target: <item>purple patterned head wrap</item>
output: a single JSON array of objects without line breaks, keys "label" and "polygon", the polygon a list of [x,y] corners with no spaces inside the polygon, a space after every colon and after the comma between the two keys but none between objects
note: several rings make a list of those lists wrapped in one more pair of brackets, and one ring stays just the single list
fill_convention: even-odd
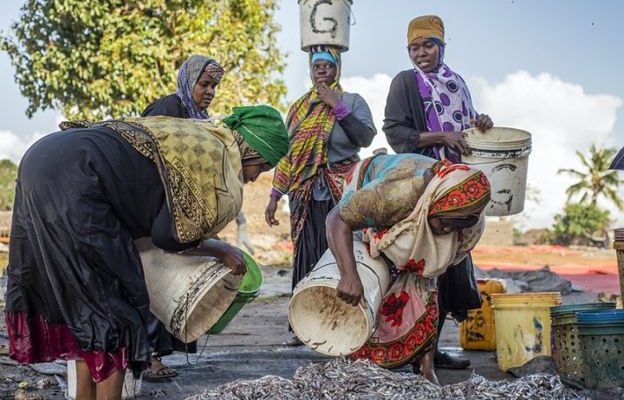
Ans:
[{"label": "purple patterned head wrap", "polygon": [[193,99],[193,89],[199,78],[203,72],[208,72],[218,85],[224,73],[223,68],[213,59],[203,56],[197,55],[193,55],[182,65],[178,73],[177,86],[177,94],[188,113],[190,118],[203,119],[208,119],[209,115],[205,109],[199,109],[196,105]]}]

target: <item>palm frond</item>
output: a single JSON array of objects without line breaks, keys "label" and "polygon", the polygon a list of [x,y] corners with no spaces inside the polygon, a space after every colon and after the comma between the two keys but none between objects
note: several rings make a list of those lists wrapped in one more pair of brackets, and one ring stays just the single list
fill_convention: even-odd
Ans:
[{"label": "palm frond", "polygon": [[566,174],[573,175],[582,179],[585,179],[587,176],[587,174],[577,170],[573,169],[559,169],[557,172],[557,174]]},{"label": "palm frond", "polygon": [[587,160],[585,156],[579,151],[576,151],[576,155],[578,156],[581,161],[581,162],[587,169],[591,171],[592,168],[590,164]]},{"label": "palm frond", "polygon": [[614,190],[611,188],[606,188],[603,193],[605,197],[606,198],[612,202],[619,210],[623,210],[624,208],[624,203],[621,198],[619,194],[616,190]]}]

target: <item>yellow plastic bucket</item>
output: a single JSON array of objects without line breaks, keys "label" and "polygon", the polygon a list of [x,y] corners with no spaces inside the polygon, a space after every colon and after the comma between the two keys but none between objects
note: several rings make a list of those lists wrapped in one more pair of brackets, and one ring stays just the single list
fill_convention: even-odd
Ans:
[{"label": "yellow plastic bucket", "polygon": [[503,371],[523,365],[537,356],[551,356],[551,330],[550,307],[560,305],[560,292],[538,292],[536,293],[508,294],[492,294],[492,307],[494,311],[495,321],[496,350],[499,369]]},{"label": "yellow plastic bucket", "polygon": [[467,319],[460,324],[460,344],[463,349],[468,350],[473,350],[492,351],[496,350],[495,328],[494,315],[491,305],[491,296],[496,293],[504,293],[505,289],[503,281],[496,279],[480,279],[477,281],[482,300],[482,305],[480,309],[469,310]]}]

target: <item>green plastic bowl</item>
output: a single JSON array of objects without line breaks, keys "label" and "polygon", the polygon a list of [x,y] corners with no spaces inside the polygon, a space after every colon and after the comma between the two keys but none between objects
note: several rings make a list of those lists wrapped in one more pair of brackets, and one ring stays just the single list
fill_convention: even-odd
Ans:
[{"label": "green plastic bowl", "polygon": [[247,271],[243,277],[239,291],[234,301],[213,327],[207,332],[210,334],[218,334],[226,327],[242,308],[246,304],[252,301],[257,297],[263,282],[263,278],[261,270],[253,258],[245,252],[243,253],[247,269]]}]

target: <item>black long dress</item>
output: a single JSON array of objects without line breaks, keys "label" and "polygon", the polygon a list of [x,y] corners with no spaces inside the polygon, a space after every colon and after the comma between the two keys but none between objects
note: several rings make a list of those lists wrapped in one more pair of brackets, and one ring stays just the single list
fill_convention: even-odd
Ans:
[{"label": "black long dress", "polygon": [[142,117],[151,116],[167,116],[179,118],[188,118],[190,117],[181,100],[176,94],[172,94],[163,97],[153,102],[145,109],[141,115]]},{"label": "black long dress", "polygon": [[[421,132],[427,132],[423,101],[419,92],[416,79],[413,70],[407,70],[399,73],[392,81],[387,99],[383,129],[389,144],[396,153],[418,153],[433,158],[437,158],[431,147],[416,147]],[[447,269],[446,273],[438,279],[440,318],[444,318],[449,311],[459,322],[467,318],[467,310],[481,307],[481,298],[474,274],[474,268],[471,257],[469,254],[464,261]]]},{"label": "black long dress", "polygon": [[[160,357],[168,355],[175,351],[179,351],[191,353],[196,353],[197,349],[197,341],[186,344],[177,339],[167,331],[163,323],[159,319],[149,312],[147,328],[148,335],[151,346],[151,351],[155,356]],[[166,116],[180,118],[189,118],[189,114],[184,107],[179,97],[175,94],[171,94],[163,97],[150,104],[141,115],[142,117],[151,116]]]},{"label": "black long dress", "polygon": [[74,129],[50,134],[37,142],[25,153],[19,166],[10,242],[6,311],[10,356],[21,363],[45,362],[60,358],[85,360],[96,383],[105,379],[117,369],[129,367],[138,373],[147,364],[150,349],[145,326],[149,312],[149,297],[138,252],[133,240],[149,236],[157,247],[170,251],[180,251],[196,246],[198,242],[181,245],[174,238],[164,188],[155,164],[139,153],[117,133],[107,128],[87,129]]}]

